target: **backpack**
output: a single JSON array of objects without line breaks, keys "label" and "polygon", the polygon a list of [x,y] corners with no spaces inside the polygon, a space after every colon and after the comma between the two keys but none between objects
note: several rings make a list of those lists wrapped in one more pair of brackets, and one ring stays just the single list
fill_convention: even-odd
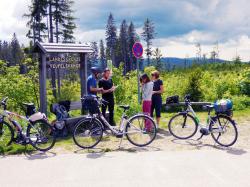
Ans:
[{"label": "backpack", "polygon": [[65,120],[70,117],[67,109],[64,105],[56,104],[54,104],[53,107],[53,112],[56,116],[56,121],[54,123],[56,131],[56,137],[64,137],[68,136],[68,130],[66,126]]},{"label": "backpack", "polygon": [[178,95],[174,95],[174,96],[167,97],[166,101],[166,105],[167,104],[179,103],[179,96]]}]

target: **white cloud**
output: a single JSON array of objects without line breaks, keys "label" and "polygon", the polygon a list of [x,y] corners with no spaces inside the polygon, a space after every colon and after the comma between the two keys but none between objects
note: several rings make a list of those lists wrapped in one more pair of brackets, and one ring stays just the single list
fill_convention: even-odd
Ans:
[{"label": "white cloud", "polygon": [[77,42],[88,42],[93,41],[98,42],[102,39],[105,39],[105,30],[103,29],[92,30],[88,31],[84,31],[78,28],[77,30],[76,28],[75,37]]},{"label": "white cloud", "polygon": [[[202,54],[206,54],[208,58],[210,55],[212,50],[214,50],[216,42],[218,41],[219,47],[219,58],[227,60],[232,60],[236,55],[240,55],[243,61],[250,61],[250,37],[246,35],[241,35],[236,37],[220,43],[219,41],[215,39],[214,34],[210,33],[204,33],[196,31],[193,31],[189,33],[178,37],[156,39],[154,43],[155,47],[159,47],[161,50],[163,55],[167,57],[180,57],[184,58],[188,56],[191,57],[196,57],[196,49],[195,45],[198,41],[201,44]],[[210,40],[210,43],[206,42]]]},{"label": "white cloud", "polygon": [[[215,0],[160,0],[125,0],[75,0],[75,15],[77,18],[78,29],[76,30],[75,35],[77,42],[99,41],[101,39],[105,39],[105,26],[107,17],[110,12],[113,12],[117,22],[117,27],[121,19],[133,20],[137,28],[138,33],[141,33],[143,21],[147,17],[152,18],[155,23],[158,38],[153,42],[155,47],[160,47],[165,56],[171,56],[184,57],[188,54],[190,57],[195,56],[195,43],[199,42],[202,46],[202,52],[209,54],[212,49],[215,42],[219,41],[220,57],[229,60],[235,57],[236,52],[246,61],[250,61],[250,40],[249,36],[250,30],[250,13],[249,9],[250,5],[250,0]],[[10,40],[15,31],[21,43],[28,43],[26,36],[27,30],[26,24],[27,20],[21,16],[27,12],[31,0],[0,0],[0,39],[6,40]]]},{"label": "white cloud", "polygon": [[1,0],[0,3],[0,39],[9,40],[11,39],[14,32],[18,35],[19,40],[26,43],[26,36],[25,36],[27,31],[25,18],[23,18],[23,13],[27,12],[29,0]]}]

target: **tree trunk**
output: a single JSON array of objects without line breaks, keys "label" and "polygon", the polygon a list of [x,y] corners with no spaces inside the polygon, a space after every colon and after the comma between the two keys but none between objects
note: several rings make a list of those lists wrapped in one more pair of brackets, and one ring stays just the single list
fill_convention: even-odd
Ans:
[{"label": "tree trunk", "polygon": [[[49,21],[50,27],[49,25],[50,33],[50,41],[48,42],[53,43],[53,25],[52,10],[52,4],[51,0],[50,0],[49,9]],[[56,74],[55,69],[51,68],[51,78],[52,92],[54,97],[56,98],[57,94],[56,89]]]}]

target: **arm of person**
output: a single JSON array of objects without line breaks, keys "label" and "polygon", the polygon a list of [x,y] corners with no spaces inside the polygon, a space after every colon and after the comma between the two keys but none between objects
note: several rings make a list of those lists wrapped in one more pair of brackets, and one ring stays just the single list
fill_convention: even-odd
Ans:
[{"label": "arm of person", "polygon": [[99,93],[103,91],[103,88],[95,88],[91,86],[90,89],[91,92],[94,92]]}]

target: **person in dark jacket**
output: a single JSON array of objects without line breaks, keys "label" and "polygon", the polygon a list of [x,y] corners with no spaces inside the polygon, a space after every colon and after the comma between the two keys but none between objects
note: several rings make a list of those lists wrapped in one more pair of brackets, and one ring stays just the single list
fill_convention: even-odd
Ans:
[{"label": "person in dark jacket", "polygon": [[154,82],[152,98],[151,113],[152,118],[154,115],[154,110],[156,114],[156,120],[157,124],[156,125],[158,129],[160,121],[161,116],[162,98],[162,94],[164,90],[163,86],[163,82],[160,78],[160,73],[158,71],[154,71],[151,73],[153,84]]},{"label": "person in dark jacket", "polygon": [[115,106],[114,97],[114,92],[116,88],[113,83],[113,81],[110,77],[110,69],[106,68],[103,73],[103,77],[99,82],[99,88],[102,89],[102,97],[107,103],[104,102],[102,106],[102,113],[105,118],[107,107],[109,111],[109,121],[110,125],[115,126],[114,119],[114,104]]},{"label": "person in dark jacket", "polygon": [[100,74],[101,76],[101,70],[97,67],[91,67],[91,72],[92,74],[88,77],[87,82],[87,91],[88,95],[97,95],[97,93],[102,93],[103,89],[101,88],[97,88],[97,81]]}]

